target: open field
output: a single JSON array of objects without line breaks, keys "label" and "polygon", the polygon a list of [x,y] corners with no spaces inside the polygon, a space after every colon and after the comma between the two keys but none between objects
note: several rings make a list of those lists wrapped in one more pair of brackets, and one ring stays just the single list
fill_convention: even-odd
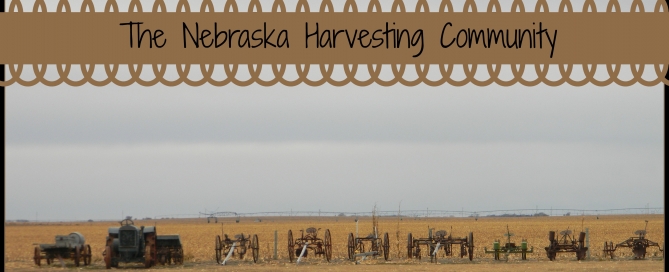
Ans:
[{"label": "open field", "polygon": [[[494,270],[607,271],[664,271],[663,253],[651,247],[646,260],[634,261],[631,257],[631,249],[624,248],[616,251],[617,258],[613,260],[603,258],[602,249],[605,241],[620,242],[632,236],[635,230],[644,228],[644,219],[649,221],[647,238],[662,245],[664,241],[664,215],[634,215],[612,216],[584,216],[493,218],[485,217],[477,218],[404,218],[400,221],[394,217],[381,218],[379,222],[380,233],[388,232],[391,240],[391,260],[386,262],[381,259],[365,261],[356,266],[346,259],[347,234],[351,232],[355,233],[355,222],[353,217],[278,217],[260,218],[262,222],[255,222],[255,218],[243,218],[236,224],[234,218],[225,218],[216,223],[207,223],[205,219],[183,219],[136,221],[135,225],[156,225],[158,234],[181,234],[185,256],[184,265],[175,267],[155,267],[159,269],[195,269],[272,270],[295,268],[287,260],[287,245],[286,234],[290,228],[296,236],[300,230],[312,226],[322,230],[318,233],[322,237],[324,229],[330,229],[333,241],[333,261],[328,263],[310,254],[304,263],[304,270],[347,270],[353,268],[366,271],[409,270],[428,270],[435,266],[425,259],[419,261],[406,259],[406,239],[409,232],[415,237],[427,237],[428,227],[446,230],[454,236],[465,237],[470,230],[474,233],[475,251],[473,263],[465,258],[439,256],[439,268],[461,271]],[[84,235],[93,252],[93,266],[84,269],[103,269],[102,253],[108,226],[118,226],[118,222],[94,222],[90,223],[5,223],[5,269],[20,270],[32,270],[37,269],[32,260],[34,243],[53,243],[54,235],[78,231]],[[224,232],[229,235],[242,232],[246,234],[258,234],[260,242],[260,264],[253,264],[249,255],[245,260],[234,259],[225,267],[217,266],[214,260],[214,238]],[[590,259],[578,262],[573,253],[559,255],[556,262],[549,262],[543,249],[548,243],[548,231],[570,229],[580,232],[582,225],[590,231]],[[535,253],[529,254],[527,261],[519,261],[520,256],[511,255],[509,261],[494,261],[491,254],[484,254],[484,247],[491,248],[493,239],[503,239],[507,223],[515,236],[511,239],[519,243],[522,237],[527,239],[529,245],[534,247]],[[360,217],[359,234],[364,237],[371,232],[371,217]],[[274,230],[278,231],[278,260],[273,260]],[[72,268],[72,261],[66,261],[67,267]],[[59,268],[60,264],[49,267]],[[142,267],[138,264],[127,266]],[[43,261],[42,270],[47,265]]]}]

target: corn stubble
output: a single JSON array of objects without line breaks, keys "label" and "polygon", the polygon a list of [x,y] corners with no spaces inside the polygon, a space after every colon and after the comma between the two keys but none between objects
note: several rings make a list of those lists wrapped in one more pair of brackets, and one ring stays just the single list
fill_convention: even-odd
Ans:
[{"label": "corn stubble", "polygon": [[[529,260],[547,261],[544,248],[548,243],[548,231],[553,230],[559,231],[568,228],[578,232],[582,228],[589,228],[591,260],[604,260],[602,252],[604,241],[612,241],[618,243],[632,236],[634,231],[644,227],[644,220],[649,220],[647,238],[662,244],[664,240],[664,215],[613,215],[609,216],[565,216],[502,218],[479,217],[477,221],[473,218],[443,218],[377,217],[379,235],[388,232],[391,238],[390,263],[414,263],[418,261],[406,259],[406,239],[409,232],[415,237],[427,237],[429,228],[442,229],[456,237],[465,237],[470,230],[474,234],[475,246],[474,262],[491,261],[493,256],[484,254],[484,247],[491,248],[494,239],[503,239],[507,223],[514,235],[513,240],[527,239],[529,245],[534,247],[535,253],[527,255]],[[181,234],[186,263],[215,263],[214,244],[216,235],[224,233],[231,235],[240,233],[258,235],[260,242],[260,262],[267,264],[287,262],[287,230],[292,230],[294,235],[298,236],[301,230],[312,226],[320,229],[318,237],[323,237],[325,229],[331,229],[333,244],[333,263],[347,264],[347,237],[349,233],[355,233],[355,217],[267,217],[258,222],[253,218],[241,218],[238,224],[234,218],[219,219],[218,223],[207,223],[206,219],[185,219],[137,220],[136,225],[156,225],[159,234]],[[55,235],[77,231],[83,234],[92,248],[94,265],[103,264],[102,254],[108,227],[118,225],[118,222],[93,222],[91,223],[5,223],[5,269],[34,267],[33,258],[34,243],[52,243]],[[373,232],[373,217],[359,217],[359,236],[365,236]],[[462,263],[469,262],[466,258],[439,256],[441,263]],[[629,259],[632,255],[631,250],[624,248],[616,251],[617,259]],[[278,231],[278,261],[273,260],[274,230]],[[575,260],[575,254],[560,254],[557,261]],[[240,262],[237,255],[234,260],[238,264],[253,264],[250,254]],[[663,256],[656,248],[649,248],[648,257]],[[307,263],[323,263],[326,262],[309,254]],[[383,257],[368,262],[383,263]],[[511,260],[521,257],[510,255]],[[460,251],[454,248],[456,255]],[[422,262],[430,262],[424,258]]]}]

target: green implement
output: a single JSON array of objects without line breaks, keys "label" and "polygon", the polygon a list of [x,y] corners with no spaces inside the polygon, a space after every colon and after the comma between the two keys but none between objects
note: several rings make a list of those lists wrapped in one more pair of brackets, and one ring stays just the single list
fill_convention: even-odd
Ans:
[{"label": "green implement", "polygon": [[507,233],[503,235],[507,237],[507,241],[502,247],[499,239],[494,241],[493,244],[492,250],[487,250],[487,248],[484,248],[484,252],[487,253],[494,254],[494,260],[500,260],[500,255],[505,254],[507,261],[509,254],[521,254],[521,259],[526,261],[527,257],[527,253],[533,253],[533,247],[528,249],[528,242],[523,238],[519,246],[512,242],[510,238],[515,234],[509,232],[508,224],[507,227]]}]

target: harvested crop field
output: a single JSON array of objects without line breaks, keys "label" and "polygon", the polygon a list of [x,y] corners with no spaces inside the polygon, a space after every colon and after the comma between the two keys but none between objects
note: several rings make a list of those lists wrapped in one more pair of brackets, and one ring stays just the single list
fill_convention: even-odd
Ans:
[{"label": "harvested crop field", "polygon": [[[184,219],[136,220],[135,225],[156,225],[158,234],[180,234],[184,250],[184,266],[157,266],[151,269],[191,270],[210,269],[233,270],[237,271],[294,269],[296,264],[288,262],[287,245],[287,231],[292,230],[295,236],[299,236],[300,230],[312,227],[320,228],[319,238],[327,228],[332,232],[332,261],[328,264],[324,259],[310,255],[299,265],[304,270],[358,270],[373,271],[418,270],[423,271],[435,268],[460,271],[496,270],[503,271],[531,270],[554,271],[664,271],[663,253],[656,248],[649,248],[646,260],[633,260],[631,249],[627,248],[618,249],[614,260],[604,258],[602,251],[605,241],[621,242],[634,235],[634,231],[644,228],[645,220],[649,220],[646,238],[664,245],[664,215],[608,215],[600,216],[497,217],[467,218],[410,218],[382,217],[379,221],[379,233],[389,233],[391,243],[390,260],[385,262],[382,258],[366,260],[357,265],[347,259],[347,235],[356,231],[356,225],[353,217],[283,217],[241,218],[238,224],[234,218],[219,219],[218,223],[207,223],[206,219]],[[119,226],[118,222],[63,223],[5,223],[5,270],[33,270],[56,269],[62,267],[58,261],[48,266],[43,262],[39,269],[33,262],[34,243],[53,243],[54,235],[78,232],[84,235],[93,252],[92,265],[83,269],[104,269],[102,254],[108,227]],[[420,261],[407,259],[407,235],[410,231],[414,238],[427,237],[429,228],[442,229],[455,236],[465,237],[469,232],[473,232],[475,249],[473,261],[455,256],[443,256],[443,250],[439,253],[437,265],[429,263],[429,258],[424,258]],[[255,265],[248,254],[244,260],[233,259],[225,266],[216,265],[214,249],[215,237],[223,233],[230,235],[241,233],[258,235],[260,243],[260,261]],[[550,230],[560,231],[568,228],[576,232],[589,228],[590,258],[584,261],[577,261],[574,253],[558,254],[556,262],[548,261],[544,248],[548,243],[548,234]],[[484,247],[491,248],[494,239],[503,239],[507,224],[514,235],[511,239],[517,243],[526,238],[530,247],[534,247],[534,253],[528,254],[528,260],[522,262],[519,255],[509,255],[509,260],[495,261],[492,254],[484,254]],[[372,221],[370,217],[360,217],[358,225],[360,236],[365,236],[371,232]],[[278,260],[273,260],[274,230],[278,232]],[[65,260],[66,269],[75,269],[71,260]],[[121,264],[121,267],[144,267],[140,264]],[[454,248],[455,255],[460,252]]]}]

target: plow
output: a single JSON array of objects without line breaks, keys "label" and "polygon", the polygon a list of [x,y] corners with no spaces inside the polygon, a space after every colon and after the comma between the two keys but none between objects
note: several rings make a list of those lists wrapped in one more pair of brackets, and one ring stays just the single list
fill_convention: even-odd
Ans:
[{"label": "plow", "polygon": [[439,230],[432,236],[432,229],[429,229],[428,238],[413,238],[412,233],[408,233],[407,244],[407,255],[409,259],[416,258],[420,260],[423,254],[422,252],[422,248],[426,249],[431,262],[437,262],[437,254],[442,248],[446,256],[452,256],[454,252],[453,246],[460,248],[459,256],[462,257],[468,256],[469,260],[473,260],[474,244],[473,235],[470,231],[467,237],[454,237],[450,235],[447,236],[447,232],[444,230]]},{"label": "plow", "polygon": [[614,253],[617,248],[631,248],[634,255],[634,259],[645,259],[648,247],[658,247],[659,251],[661,251],[664,258],[664,248],[660,247],[659,243],[650,240],[646,238],[648,221],[646,219],[646,227],[642,230],[638,230],[634,232],[635,236],[629,238],[621,243],[615,244],[611,241],[612,242],[605,242],[603,251],[605,257],[610,257],[612,260],[614,257]]}]

